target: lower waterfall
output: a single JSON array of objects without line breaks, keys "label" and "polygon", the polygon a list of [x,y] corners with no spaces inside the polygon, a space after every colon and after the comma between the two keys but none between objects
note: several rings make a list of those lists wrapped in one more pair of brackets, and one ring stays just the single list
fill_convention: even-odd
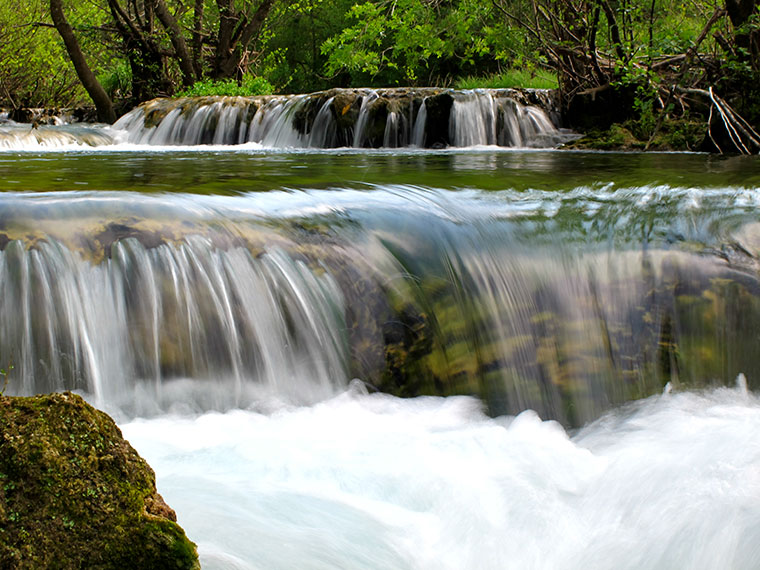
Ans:
[{"label": "lower waterfall", "polygon": [[[704,223],[720,224],[721,213],[732,207],[731,224],[750,224],[754,201],[737,208],[733,190],[703,194],[704,205],[692,211],[693,190],[668,187],[669,203],[651,201],[666,190],[660,187],[622,188],[610,199],[607,190],[579,188],[569,193],[521,192],[485,193],[387,185],[367,188],[258,193],[236,196],[143,196],[136,202],[127,195],[100,191],[73,196],[51,193],[36,196],[4,194],[8,212],[14,212],[0,256],[0,362],[14,362],[18,392],[77,389],[141,415],[181,404],[199,410],[249,406],[266,393],[296,403],[313,402],[336,393],[357,377],[372,389],[403,396],[468,394],[480,396],[494,415],[530,409],[568,425],[583,425],[614,405],[661,392],[665,385],[704,387],[733,380],[741,371],[754,383],[760,376],[760,366],[752,356],[753,329],[760,320],[760,282],[756,278],[753,233],[740,242],[701,233],[670,215],[680,210]],[[133,398],[136,390],[146,394],[149,410]]]},{"label": "lower waterfall", "polygon": [[[542,569],[551,570],[755,570],[760,559],[760,421],[758,340],[760,328],[760,164],[755,157],[717,157],[694,154],[556,152],[497,148],[504,116],[477,93],[461,103],[483,109],[480,123],[432,96],[414,106],[414,122],[399,109],[387,141],[427,146],[456,135],[456,129],[421,130],[421,117],[455,116],[480,134],[465,148],[263,150],[257,143],[234,145],[216,132],[205,146],[68,145],[50,152],[35,146],[0,151],[0,388],[6,396],[72,389],[115,417],[125,437],[155,470],[157,487],[198,549],[203,570],[383,570]],[[316,105],[269,114],[257,125],[284,144],[306,140],[287,121],[313,121],[328,140],[385,140],[389,114],[376,124],[369,120],[370,97],[355,102],[369,117],[359,130],[331,130],[331,115]],[[250,129],[232,112],[218,116],[225,134]]]}]

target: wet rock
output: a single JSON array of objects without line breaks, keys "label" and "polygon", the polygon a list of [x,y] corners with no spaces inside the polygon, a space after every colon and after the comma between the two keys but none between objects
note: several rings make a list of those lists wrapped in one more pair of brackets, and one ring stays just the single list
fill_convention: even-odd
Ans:
[{"label": "wet rock", "polygon": [[430,148],[440,148],[445,147],[451,144],[449,129],[451,110],[454,100],[450,92],[441,92],[443,93],[428,97],[426,101],[427,116],[425,129],[426,135],[426,146]]},{"label": "wet rock", "polygon": [[112,246],[117,241],[129,238],[133,238],[140,242],[146,249],[154,248],[164,243],[164,239],[160,233],[140,230],[134,227],[119,223],[113,222],[107,225],[104,230],[94,236],[95,241],[99,243],[103,250],[106,257],[110,258]]}]

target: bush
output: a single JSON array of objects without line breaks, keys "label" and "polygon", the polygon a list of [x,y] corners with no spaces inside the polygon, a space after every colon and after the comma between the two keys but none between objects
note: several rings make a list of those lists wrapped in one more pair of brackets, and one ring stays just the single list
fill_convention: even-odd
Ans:
[{"label": "bush", "polygon": [[221,80],[202,80],[198,81],[191,86],[176,93],[175,97],[219,96],[246,96],[269,95],[274,93],[274,88],[264,77],[245,76],[240,84],[233,79]]},{"label": "bush", "polygon": [[458,89],[492,88],[495,89],[518,88],[555,89],[559,86],[555,72],[542,69],[512,69],[499,74],[488,77],[468,77],[457,80],[454,86]]}]

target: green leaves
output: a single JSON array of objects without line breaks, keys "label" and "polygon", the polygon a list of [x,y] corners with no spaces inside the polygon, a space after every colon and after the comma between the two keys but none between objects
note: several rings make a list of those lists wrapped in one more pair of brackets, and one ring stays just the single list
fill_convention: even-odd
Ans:
[{"label": "green leaves", "polygon": [[274,88],[265,78],[247,75],[240,84],[233,80],[204,80],[198,81],[188,88],[176,93],[175,97],[219,96],[249,96],[268,95],[274,93]]},{"label": "green leaves", "polygon": [[332,76],[347,72],[354,82],[377,84],[414,84],[418,82],[437,84],[447,81],[447,76],[453,71],[458,74],[463,70],[481,68],[495,70],[495,53],[503,54],[502,36],[493,32],[499,23],[488,3],[463,0],[452,2],[432,2],[424,0],[386,0],[382,1],[368,1],[353,6],[349,12],[349,25],[340,32],[327,39],[321,46],[321,53],[327,56],[326,72]]}]

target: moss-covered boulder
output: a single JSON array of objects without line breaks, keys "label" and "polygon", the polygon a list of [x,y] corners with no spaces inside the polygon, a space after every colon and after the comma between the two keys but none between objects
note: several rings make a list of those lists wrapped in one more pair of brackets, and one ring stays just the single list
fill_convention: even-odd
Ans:
[{"label": "moss-covered boulder", "polygon": [[176,522],[176,516],[156,491],[154,472],[122,436],[120,431],[111,418],[87,404],[80,396],[68,393],[23,398],[0,396],[0,569],[70,568],[125,569],[199,569],[196,548]]}]

